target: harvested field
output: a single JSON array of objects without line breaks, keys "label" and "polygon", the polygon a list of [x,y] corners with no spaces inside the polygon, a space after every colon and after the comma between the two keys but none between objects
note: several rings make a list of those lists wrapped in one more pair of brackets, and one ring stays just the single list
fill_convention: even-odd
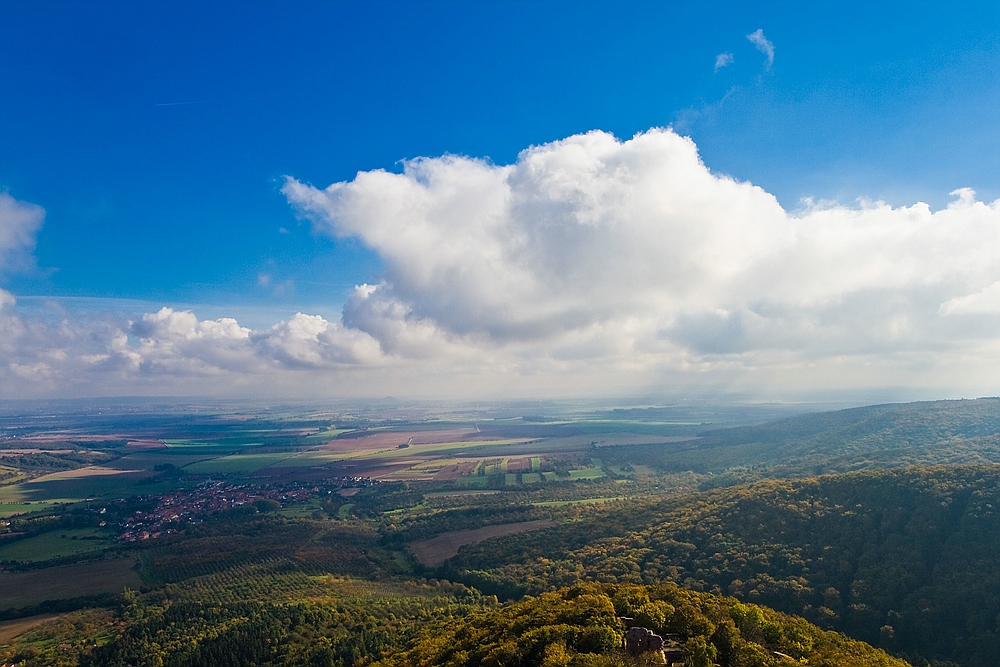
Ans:
[{"label": "harvested field", "polygon": [[151,449],[167,449],[166,443],[161,440],[128,440],[126,447],[134,449],[142,449],[146,450]]},{"label": "harvested field", "polygon": [[0,572],[0,609],[37,604],[49,599],[62,599],[108,592],[115,593],[122,591],[125,587],[139,588],[143,583],[134,568],[135,560],[127,559],[104,560],[81,564],[21,572]]},{"label": "harvested field", "polygon": [[117,442],[127,439],[127,436],[112,434],[90,434],[67,431],[57,431],[45,433],[28,435],[18,438],[19,442],[28,443],[32,445],[46,449],[52,449],[51,445],[63,446],[67,444]]},{"label": "harvested field", "polygon": [[391,482],[410,481],[432,481],[434,478],[434,473],[429,473],[411,469],[405,469],[378,476],[381,481]]},{"label": "harvested field", "polygon": [[63,480],[102,476],[117,475],[128,473],[138,473],[144,471],[138,470],[126,470],[116,469],[98,466],[87,466],[87,467],[47,474],[32,480],[28,483],[35,484]]},{"label": "harvested field", "polygon": [[408,547],[422,564],[428,567],[436,567],[442,564],[448,559],[456,555],[462,546],[477,543],[493,537],[519,533],[554,527],[558,524],[551,520],[538,520],[526,522],[494,525],[472,530],[465,530],[446,533],[427,540],[422,540],[409,543]]},{"label": "harvested field", "polygon": [[5,644],[20,635],[41,625],[46,622],[59,618],[61,614],[48,614],[28,617],[4,622],[0,622],[0,644]]},{"label": "harvested field", "polygon": [[477,464],[476,460],[470,461],[463,461],[455,464],[442,467],[434,479],[441,480],[452,480],[471,475]]},{"label": "harvested field", "polygon": [[507,469],[509,473],[526,472],[531,472],[531,463],[530,458],[513,458],[508,461]]}]

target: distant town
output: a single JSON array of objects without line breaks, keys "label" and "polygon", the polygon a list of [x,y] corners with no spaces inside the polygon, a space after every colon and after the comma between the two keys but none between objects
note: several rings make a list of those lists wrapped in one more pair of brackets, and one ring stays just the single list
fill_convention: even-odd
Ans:
[{"label": "distant town", "polygon": [[[281,485],[231,484],[220,481],[206,481],[193,488],[177,490],[164,493],[136,497],[133,502],[156,502],[156,509],[146,512],[138,510],[123,519],[119,525],[121,531],[116,537],[123,542],[137,542],[179,532],[188,526],[203,522],[207,517],[218,512],[256,505],[260,508],[266,508],[269,500],[274,508],[293,502],[299,502],[331,494],[338,490],[346,488],[359,488],[376,485],[379,481],[364,477],[347,477],[324,480],[321,484],[308,484],[297,482]],[[107,512],[107,506],[95,511],[102,515]],[[103,527],[108,524],[103,520],[99,525]],[[119,503],[126,503],[125,499],[119,499]]]}]

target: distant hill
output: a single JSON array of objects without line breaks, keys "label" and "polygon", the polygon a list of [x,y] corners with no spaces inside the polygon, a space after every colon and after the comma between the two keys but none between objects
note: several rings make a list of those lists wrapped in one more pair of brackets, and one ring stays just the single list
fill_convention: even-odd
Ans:
[{"label": "distant hill", "polygon": [[924,464],[1000,463],[1000,398],[880,405],[792,417],[759,425],[704,431],[689,442],[602,448],[602,458],[612,463],[642,461],[663,471],[691,471],[721,475],[718,484],[744,481],[758,477],[793,477],[854,470]]},{"label": "distant hill", "polygon": [[646,503],[624,503],[598,511],[590,519],[547,531],[497,539],[465,548],[447,565],[446,576],[509,595],[538,592],[581,580],[653,584],[670,580],[688,588],[720,592],[773,607],[917,659],[952,661],[968,667],[1000,667],[1000,466],[954,466],[868,471],[796,480],[768,481]]}]

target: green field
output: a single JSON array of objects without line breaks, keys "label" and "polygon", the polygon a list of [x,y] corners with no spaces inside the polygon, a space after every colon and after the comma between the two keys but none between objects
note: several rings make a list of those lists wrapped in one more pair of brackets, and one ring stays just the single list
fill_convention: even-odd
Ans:
[{"label": "green field", "polygon": [[481,475],[489,477],[490,476],[502,474],[506,474],[506,459],[500,460],[484,461],[479,473]]},{"label": "green field", "polygon": [[205,474],[246,473],[253,472],[277,463],[289,457],[289,453],[268,453],[264,454],[237,454],[195,462],[185,467],[184,471],[193,474]]},{"label": "green field", "polygon": [[[252,445],[236,445],[211,442],[187,440],[164,440],[169,452],[174,453],[190,455],[209,456],[224,456],[240,452],[244,448]],[[258,446],[264,443],[255,443]]]},{"label": "green field", "polygon": [[[34,480],[8,487],[0,487],[0,504],[29,501],[34,505],[40,501],[50,504],[56,502],[73,503],[89,498],[122,498],[134,495],[159,493],[175,488],[177,484],[176,480],[161,479],[151,480],[152,470],[141,473],[131,473],[60,479],[45,481]],[[30,511],[37,510],[33,507]]]},{"label": "green field", "polygon": [[114,545],[108,532],[92,528],[77,528],[52,531],[33,537],[6,544],[0,541],[0,560],[7,560],[25,562],[35,562],[99,551],[106,549]]},{"label": "green field", "polygon": [[77,495],[57,494],[46,497],[44,485],[40,484],[27,485],[23,483],[0,487],[0,516],[6,516],[47,511],[56,508],[60,505],[75,502],[81,498]]},{"label": "green field", "polygon": [[514,486],[518,484],[518,475],[511,473],[505,473],[505,486]]},{"label": "green field", "polygon": [[506,439],[493,441],[467,441],[411,445],[407,448],[401,449],[394,447],[383,450],[365,452],[353,455],[347,454],[343,458],[375,459],[422,456],[442,452],[454,453],[454,450],[463,450],[474,453],[487,448],[500,447],[507,447],[525,444],[526,439]]},{"label": "green field", "polygon": [[124,470],[152,470],[155,466],[167,464],[180,468],[193,463],[214,457],[210,454],[198,454],[182,449],[173,449],[138,452],[126,455],[119,459],[109,462],[106,467]]},{"label": "green field", "polygon": [[0,502],[0,518],[4,518],[23,514],[39,512],[47,512],[61,505],[70,502],[65,500],[52,500],[50,501],[14,502]]},{"label": "green field", "polygon": [[322,510],[322,506],[318,500],[315,499],[304,502],[297,502],[284,506],[280,509],[275,511],[275,514],[290,518],[310,518],[313,513]]},{"label": "green field", "polygon": [[286,458],[276,461],[272,467],[307,467],[322,466],[334,462],[343,460],[348,457],[342,454],[319,450],[320,451],[309,451],[297,453],[285,454]]},{"label": "green field", "polygon": [[605,472],[599,468],[587,468],[585,469],[569,471],[570,479],[572,480],[595,479],[606,476]]},{"label": "green field", "polygon": [[538,483],[542,481],[541,473],[523,473],[521,476],[521,480],[523,484],[529,484]]}]

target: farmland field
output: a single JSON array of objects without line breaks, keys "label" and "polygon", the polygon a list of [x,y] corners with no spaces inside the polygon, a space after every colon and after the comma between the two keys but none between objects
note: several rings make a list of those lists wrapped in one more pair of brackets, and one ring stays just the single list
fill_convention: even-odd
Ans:
[{"label": "farmland field", "polygon": [[291,456],[286,453],[265,453],[263,454],[238,454],[195,462],[185,467],[185,471],[192,474],[239,473],[253,472],[277,463]]},{"label": "farmland field", "polygon": [[106,531],[90,528],[71,528],[63,530],[50,531],[37,536],[8,543],[0,543],[0,561],[35,562],[99,551],[106,549],[113,545],[110,534]]},{"label": "farmland field", "polygon": [[100,477],[139,472],[138,470],[125,470],[109,468],[97,466],[88,466],[71,470],[56,472],[33,479],[30,483],[37,484],[42,484],[49,482],[71,480],[95,477]]},{"label": "farmland field", "polygon": [[33,505],[38,501],[48,501],[76,502],[89,498],[125,497],[144,491],[148,493],[160,492],[170,484],[150,482],[151,470],[138,473],[128,473],[116,475],[87,476],[40,481],[36,479],[9,487],[0,487],[0,502],[30,501]]},{"label": "farmland field", "polygon": [[599,468],[584,468],[586,469],[572,470],[568,472],[571,480],[586,479],[596,479],[607,475]]},{"label": "farmland field", "polygon": [[7,643],[12,639],[24,633],[49,621],[59,618],[60,614],[43,614],[4,622],[0,622],[0,644]]},{"label": "farmland field", "polygon": [[10,502],[0,502],[0,518],[5,518],[28,513],[43,512],[51,510],[65,504],[70,501],[51,500],[53,501],[42,501],[20,502],[16,501]]},{"label": "farmland field", "polygon": [[408,546],[413,553],[422,564],[429,567],[435,567],[442,564],[446,560],[457,554],[461,547],[468,544],[474,544],[495,537],[549,528],[559,525],[553,520],[538,520],[527,522],[486,526],[479,529],[456,531],[439,535],[431,539],[411,542]]},{"label": "farmland field", "polygon": [[56,599],[110,592],[119,592],[126,587],[137,588],[143,584],[134,567],[135,561],[129,557],[25,572],[0,572],[0,609],[33,605],[49,599]]}]

